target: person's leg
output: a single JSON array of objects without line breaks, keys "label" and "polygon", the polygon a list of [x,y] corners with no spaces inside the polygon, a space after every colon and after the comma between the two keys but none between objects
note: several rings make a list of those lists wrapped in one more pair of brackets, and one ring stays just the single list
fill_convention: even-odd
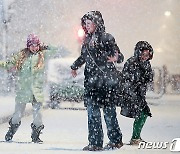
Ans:
[{"label": "person's leg", "polygon": [[102,150],[103,142],[103,133],[101,117],[101,113],[99,104],[98,100],[100,99],[96,98],[99,96],[99,92],[97,90],[93,89],[88,89],[87,85],[86,84],[87,83],[85,79],[85,85],[84,100],[84,105],[86,106],[88,117],[88,138],[89,144],[82,149],[85,151],[97,151]]},{"label": "person's leg", "polygon": [[140,116],[141,117],[136,118],[133,125],[133,130],[132,139],[139,139],[142,137],[140,135],[143,127],[145,123],[148,116],[148,115],[144,113],[144,112],[143,110]]},{"label": "person's leg", "polygon": [[33,124],[37,127],[41,126],[43,124],[42,121],[42,113],[41,115],[42,107],[42,103],[35,101],[34,101],[32,105],[33,107]]},{"label": "person's leg", "polygon": [[42,103],[36,101],[34,97],[34,101],[32,105],[33,107],[33,123],[31,123],[32,132],[31,136],[32,140],[32,142],[37,143],[43,142],[39,137],[41,133],[42,129],[44,129],[44,125],[42,123],[42,117],[41,113],[42,107]]},{"label": "person's leg", "polygon": [[97,106],[91,105],[93,106],[89,106],[87,107],[88,117],[88,129],[89,133],[88,136],[89,144],[91,145],[95,145],[99,147],[102,147],[103,145],[103,131],[102,126],[101,115],[100,108]]},{"label": "person's leg", "polygon": [[106,106],[103,108],[105,123],[106,121],[107,130],[107,134],[110,141],[110,142],[103,148],[109,150],[107,149],[119,148],[123,146],[122,139],[122,135],[118,122],[116,115],[117,115],[116,112],[116,107],[112,105],[113,106]]},{"label": "person's leg", "polygon": [[15,111],[12,118],[12,124],[18,124],[21,120],[21,119],[26,107],[26,103],[21,103],[17,102],[15,105]]},{"label": "person's leg", "polygon": [[25,109],[26,105],[27,104],[23,103],[16,102],[15,107],[15,111],[12,117],[9,122],[10,127],[9,128],[9,129],[5,136],[5,140],[8,141],[12,140],[14,134],[15,134],[21,123],[21,121],[22,115]]}]

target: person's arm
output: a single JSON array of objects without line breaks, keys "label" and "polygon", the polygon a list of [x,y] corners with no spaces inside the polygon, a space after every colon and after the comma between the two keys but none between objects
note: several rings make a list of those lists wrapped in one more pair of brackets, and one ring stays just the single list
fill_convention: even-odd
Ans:
[{"label": "person's arm", "polygon": [[77,75],[77,69],[82,66],[85,62],[83,56],[81,56],[83,55],[79,56],[77,60],[71,65],[71,73],[73,77],[76,77]]},{"label": "person's arm", "polygon": [[154,75],[153,71],[151,67],[151,64],[149,62],[145,75],[145,82],[148,83],[153,81],[153,77]]},{"label": "person's arm", "polygon": [[42,46],[40,46],[40,48],[43,52],[45,54],[44,58],[45,56],[45,59],[49,59],[50,58],[54,55],[59,52],[61,52],[58,48],[51,45],[46,45],[48,46],[44,45]]},{"label": "person's arm", "polygon": [[132,82],[134,82],[134,69],[135,71],[134,62],[134,58],[132,57],[128,59],[124,65],[122,72],[124,80]]},{"label": "person's arm", "polygon": [[146,84],[153,81],[153,77],[154,75],[152,70],[151,65],[149,61],[147,61],[143,66],[141,63],[140,67],[140,71],[144,72],[142,77],[141,78],[142,82],[141,80],[142,84]]},{"label": "person's arm", "polygon": [[123,76],[123,80],[122,85],[124,93],[131,97],[132,98],[136,98],[136,92],[135,92],[138,86],[138,83],[136,83],[135,78],[135,67],[134,62],[135,62],[133,57],[131,57],[131,59],[130,57],[124,65],[122,72]]},{"label": "person's arm", "polygon": [[85,63],[85,61],[82,55],[80,56],[79,56],[75,62],[71,65],[71,69],[74,70],[76,70],[80,67]]},{"label": "person's arm", "polygon": [[20,53],[20,52],[16,54],[15,54],[9,59],[6,61],[0,61],[0,67],[8,70],[12,68],[16,65],[17,60],[19,59]]},{"label": "person's arm", "polygon": [[84,54],[83,54],[85,51],[85,47],[83,46],[82,45],[81,54],[77,59],[78,60],[73,61],[75,62],[70,66],[71,68],[71,73],[73,77],[76,77],[77,75],[77,69],[82,66],[85,62]]},{"label": "person's arm", "polygon": [[83,46],[81,50],[81,54],[77,59],[77,61],[76,59],[72,65],[71,64],[71,69],[74,70],[76,70],[80,67],[85,63],[84,53],[85,51],[85,47]]},{"label": "person's arm", "polygon": [[113,54],[114,52],[114,56],[112,56],[108,57],[108,62],[113,62],[122,63],[124,61],[124,57],[122,53],[121,53],[119,48],[116,42],[114,37],[110,34],[107,33],[107,35],[106,33],[104,37],[103,35],[103,44],[104,44],[108,45],[109,49],[112,50]]},{"label": "person's arm", "polygon": [[119,48],[115,42],[113,45],[114,52],[115,50],[115,55],[117,59],[117,63],[122,63],[124,60],[124,55],[121,53]]}]

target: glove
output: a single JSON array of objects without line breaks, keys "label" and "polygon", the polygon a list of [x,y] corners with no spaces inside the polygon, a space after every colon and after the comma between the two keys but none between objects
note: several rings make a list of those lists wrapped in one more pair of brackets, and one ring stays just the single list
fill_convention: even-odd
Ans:
[{"label": "glove", "polygon": [[43,44],[40,46],[40,50],[45,50],[49,49],[49,46],[48,46],[44,44]]}]

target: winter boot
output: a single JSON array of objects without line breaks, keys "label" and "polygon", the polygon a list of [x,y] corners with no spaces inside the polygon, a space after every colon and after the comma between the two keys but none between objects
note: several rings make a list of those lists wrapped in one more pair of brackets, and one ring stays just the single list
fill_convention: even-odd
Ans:
[{"label": "winter boot", "polygon": [[140,138],[138,139],[131,139],[130,141],[130,145],[139,145],[139,143],[144,142],[146,143],[147,142]]},{"label": "winter boot", "polygon": [[109,142],[103,149],[104,150],[108,150],[119,149],[123,146],[123,142],[117,143],[113,143]]},{"label": "winter boot", "polygon": [[32,123],[31,126],[32,130],[31,139],[32,137],[32,142],[37,143],[42,143],[43,142],[39,137],[41,133],[41,130],[44,129],[44,125],[42,124],[41,126],[37,127]]},{"label": "winter boot", "polygon": [[104,148],[94,145],[88,145],[84,147],[83,150],[84,151],[102,151],[103,149]]},{"label": "winter boot", "polygon": [[10,119],[9,124],[10,126],[8,131],[6,135],[5,136],[5,140],[8,141],[12,140],[13,136],[14,135],[21,124],[21,120],[18,124],[12,124],[12,119]]}]

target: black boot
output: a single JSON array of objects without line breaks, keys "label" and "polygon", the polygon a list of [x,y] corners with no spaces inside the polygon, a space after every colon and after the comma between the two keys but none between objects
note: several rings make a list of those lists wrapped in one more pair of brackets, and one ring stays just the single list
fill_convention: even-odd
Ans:
[{"label": "black boot", "polygon": [[9,124],[10,126],[8,131],[6,135],[5,136],[5,140],[8,141],[12,140],[14,134],[15,134],[21,123],[21,121],[17,124],[12,124],[12,119],[10,119]]},{"label": "black boot", "polygon": [[41,126],[37,127],[32,123],[31,126],[32,130],[31,139],[32,137],[32,142],[37,143],[42,143],[43,142],[39,137],[40,133],[41,135],[41,130],[44,129],[44,125],[42,124]]}]

